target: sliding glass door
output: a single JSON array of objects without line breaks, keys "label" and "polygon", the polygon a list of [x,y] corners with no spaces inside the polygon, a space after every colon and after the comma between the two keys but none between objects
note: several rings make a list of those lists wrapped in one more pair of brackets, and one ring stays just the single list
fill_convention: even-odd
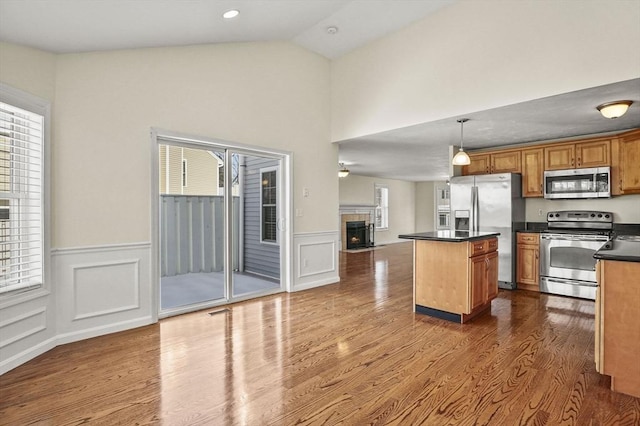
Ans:
[{"label": "sliding glass door", "polygon": [[282,190],[281,168],[282,160],[278,155],[267,155],[247,149],[234,149],[230,147],[171,140],[158,140],[159,224],[160,316],[167,316],[273,293],[282,290],[281,270],[282,230],[281,208]]}]

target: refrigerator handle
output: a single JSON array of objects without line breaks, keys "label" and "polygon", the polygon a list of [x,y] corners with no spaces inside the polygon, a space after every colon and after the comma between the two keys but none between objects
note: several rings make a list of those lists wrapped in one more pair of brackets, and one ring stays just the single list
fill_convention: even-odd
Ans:
[{"label": "refrigerator handle", "polygon": [[479,232],[479,223],[480,219],[479,214],[479,200],[478,187],[474,185],[473,189],[474,197],[474,202],[472,207],[474,212],[474,226],[473,230],[477,232],[478,230]]},{"label": "refrigerator handle", "polygon": [[476,205],[476,187],[472,185],[471,190],[471,201],[470,212],[471,210],[470,218],[469,231],[473,232],[474,230],[475,232],[476,214],[477,212],[475,207]]}]

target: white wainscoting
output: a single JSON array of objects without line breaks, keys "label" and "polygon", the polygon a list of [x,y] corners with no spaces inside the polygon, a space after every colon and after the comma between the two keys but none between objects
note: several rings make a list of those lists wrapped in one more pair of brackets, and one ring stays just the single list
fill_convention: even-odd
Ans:
[{"label": "white wainscoting", "polygon": [[294,280],[293,291],[298,291],[333,283],[340,282],[339,271],[339,231],[326,231],[324,232],[298,233],[294,234]]},{"label": "white wainscoting", "polygon": [[0,308],[0,375],[55,347],[56,343],[53,311],[50,293],[46,291],[35,290],[37,297],[33,297],[14,304],[6,304]]},{"label": "white wainscoting", "polygon": [[154,323],[155,319],[153,304],[157,302],[151,280],[151,243],[137,243],[105,246],[53,250],[53,268],[56,283],[57,343],[62,344]]}]

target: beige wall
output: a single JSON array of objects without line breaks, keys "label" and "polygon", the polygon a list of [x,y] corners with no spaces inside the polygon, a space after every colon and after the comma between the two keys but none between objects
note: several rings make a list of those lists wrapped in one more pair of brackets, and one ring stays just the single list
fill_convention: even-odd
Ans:
[{"label": "beige wall", "polygon": [[332,62],[332,140],[336,141],[544,97],[634,78],[640,76],[640,55],[629,53],[640,45],[640,2],[603,0],[581,1],[520,0],[516,1],[459,1],[408,27],[346,55]]},{"label": "beige wall", "polygon": [[[295,218],[294,232],[337,230],[338,184],[335,174],[337,150],[329,143],[329,64],[326,59],[287,43],[237,43],[231,44],[58,55],[53,160],[55,198],[52,212],[58,221],[54,229],[54,246],[59,247],[150,241],[151,146],[149,133],[151,126],[194,135],[294,152],[294,204],[312,214]],[[308,187],[310,196],[302,199],[302,187]]]},{"label": "beige wall", "polygon": [[609,211],[614,212],[614,222],[619,223],[633,223],[640,224],[640,195],[626,195],[603,199],[569,200],[551,200],[540,198],[526,198],[526,222],[546,222],[546,215],[549,211],[562,210],[588,210]]},{"label": "beige wall", "polygon": [[397,238],[399,234],[414,233],[415,227],[416,184],[412,182],[352,175],[339,180],[340,201],[341,205],[355,204],[374,205],[374,184],[386,184],[389,189],[389,230],[381,231],[376,230],[375,238],[376,244],[402,241]]},{"label": "beige wall", "polygon": [[49,101],[53,101],[55,96],[56,55],[38,50],[3,42],[0,42],[0,81],[13,87],[27,92]]},{"label": "beige wall", "polygon": [[427,182],[416,182],[415,209],[415,226],[416,232],[425,232],[435,230],[435,188],[436,182],[431,181]]}]

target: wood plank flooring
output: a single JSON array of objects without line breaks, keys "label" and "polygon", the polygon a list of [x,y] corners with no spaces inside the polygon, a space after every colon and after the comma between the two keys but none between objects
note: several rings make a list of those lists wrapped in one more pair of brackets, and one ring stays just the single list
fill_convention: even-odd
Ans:
[{"label": "wood plank flooring", "polygon": [[175,425],[364,425],[369,424],[410,425],[640,425],[640,399],[611,392],[609,378],[596,373],[594,365],[594,302],[521,291],[501,291],[489,314],[462,325],[412,313],[412,244],[403,243],[368,252],[340,254],[340,283],[297,293],[276,295],[232,305],[227,311],[211,314],[203,311],[166,319],[158,324],[60,346],[0,377],[0,425],[152,424]]}]

